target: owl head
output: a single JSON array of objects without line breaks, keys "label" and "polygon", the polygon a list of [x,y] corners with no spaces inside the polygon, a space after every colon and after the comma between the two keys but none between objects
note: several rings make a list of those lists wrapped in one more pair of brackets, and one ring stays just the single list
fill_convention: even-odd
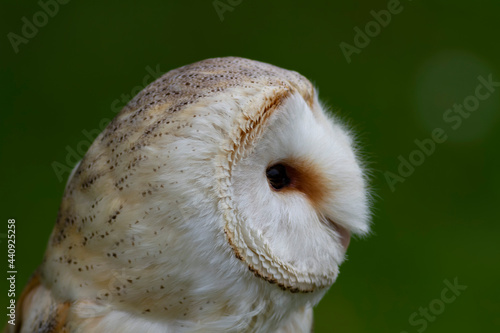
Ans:
[{"label": "owl head", "polygon": [[[263,313],[277,322],[299,308],[316,304],[336,279],[352,233],[364,235],[369,229],[367,184],[352,137],[343,125],[323,108],[311,83],[300,74],[256,61],[231,57],[204,60],[169,72],[148,86],[133,99],[97,138],[68,181],[56,226],[53,231],[42,269],[42,278],[60,297],[72,300],[86,300],[150,318],[199,324],[226,329],[261,320],[264,326]],[[225,325],[217,320],[222,313],[226,317]],[[125,277],[117,282],[116,274]]]}]

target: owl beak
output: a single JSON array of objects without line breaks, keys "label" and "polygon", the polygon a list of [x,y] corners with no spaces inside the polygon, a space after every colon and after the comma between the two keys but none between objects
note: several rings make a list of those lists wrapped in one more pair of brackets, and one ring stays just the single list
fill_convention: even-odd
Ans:
[{"label": "owl beak", "polygon": [[327,219],[337,232],[339,234],[342,247],[343,247],[346,251],[350,243],[350,240],[351,236],[349,230],[343,227],[329,219]]},{"label": "owl beak", "polygon": [[338,225],[336,225],[337,229],[337,231],[339,234],[341,238],[341,244],[346,251],[350,243],[350,240],[351,236],[349,230],[345,228]]}]

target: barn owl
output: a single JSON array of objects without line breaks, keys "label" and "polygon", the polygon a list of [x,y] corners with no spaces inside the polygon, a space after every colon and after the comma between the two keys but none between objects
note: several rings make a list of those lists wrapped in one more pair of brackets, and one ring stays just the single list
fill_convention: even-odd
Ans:
[{"label": "barn owl", "polygon": [[136,95],[95,140],[68,180],[57,219],[43,261],[18,301],[17,325],[7,325],[8,332],[311,332],[312,310],[336,279],[352,233],[362,235],[369,232],[369,197],[364,169],[357,155],[353,138],[343,125],[323,108],[311,83],[298,73],[248,59],[230,57],[209,59],[170,71]]}]

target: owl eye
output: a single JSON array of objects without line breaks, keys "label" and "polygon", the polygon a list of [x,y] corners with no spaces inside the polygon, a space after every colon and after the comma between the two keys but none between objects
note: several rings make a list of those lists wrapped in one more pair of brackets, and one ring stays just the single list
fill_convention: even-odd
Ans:
[{"label": "owl eye", "polygon": [[282,164],[276,164],[269,167],[266,171],[266,175],[269,182],[273,189],[279,190],[290,185],[291,180],[287,172],[287,167]]}]

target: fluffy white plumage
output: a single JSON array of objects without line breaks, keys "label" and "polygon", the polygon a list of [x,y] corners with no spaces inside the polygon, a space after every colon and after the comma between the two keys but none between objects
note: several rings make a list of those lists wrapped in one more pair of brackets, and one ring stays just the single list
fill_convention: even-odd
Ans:
[{"label": "fluffy white plumage", "polygon": [[[324,112],[310,83],[299,74],[242,58],[218,58],[203,61],[167,73],[136,96],[96,140],[68,183],[57,223],[47,250],[44,262],[22,298],[22,320],[16,328],[21,332],[32,332],[35,327],[47,327],[44,332],[309,332],[312,324],[312,310],[335,280],[347,246],[350,233],[363,234],[368,232],[368,205],[366,183],[349,134],[339,123]],[[284,166],[289,184],[276,190],[266,172],[277,165]]]}]

